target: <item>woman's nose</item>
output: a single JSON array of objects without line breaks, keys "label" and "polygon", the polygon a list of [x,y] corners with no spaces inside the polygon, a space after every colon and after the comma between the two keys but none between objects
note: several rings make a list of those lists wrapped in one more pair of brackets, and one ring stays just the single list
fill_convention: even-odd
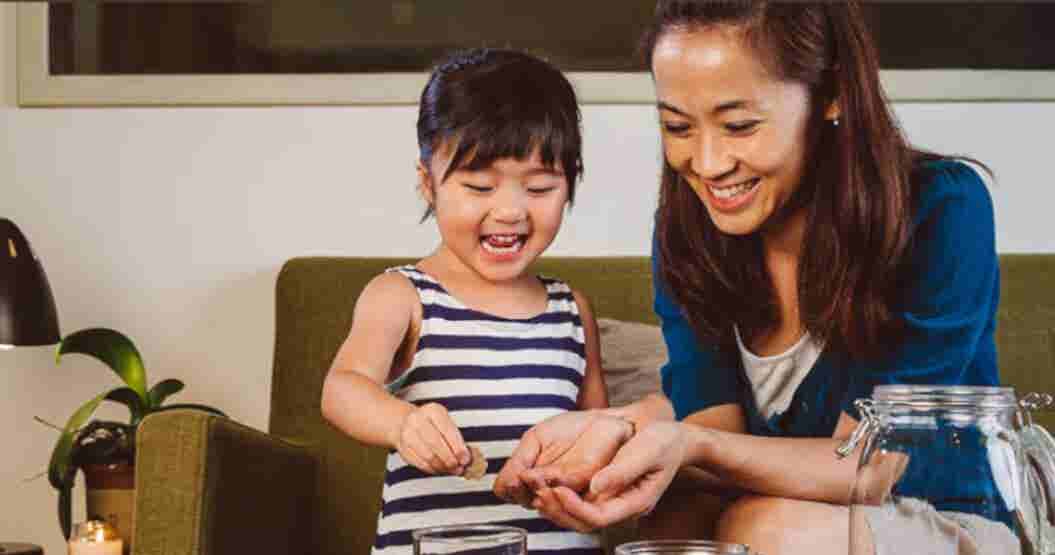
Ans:
[{"label": "woman's nose", "polygon": [[715,137],[708,134],[701,134],[692,157],[691,167],[694,173],[704,179],[711,180],[719,180],[735,169],[736,163],[733,157],[720,137]]}]

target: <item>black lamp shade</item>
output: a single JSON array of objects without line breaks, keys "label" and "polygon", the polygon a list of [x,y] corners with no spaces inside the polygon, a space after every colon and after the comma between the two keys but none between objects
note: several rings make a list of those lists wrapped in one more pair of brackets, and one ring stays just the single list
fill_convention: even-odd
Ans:
[{"label": "black lamp shade", "polygon": [[60,340],[58,320],[54,299],[44,269],[33,253],[27,240],[14,223],[7,219],[0,218],[0,345],[29,346],[54,344]]}]

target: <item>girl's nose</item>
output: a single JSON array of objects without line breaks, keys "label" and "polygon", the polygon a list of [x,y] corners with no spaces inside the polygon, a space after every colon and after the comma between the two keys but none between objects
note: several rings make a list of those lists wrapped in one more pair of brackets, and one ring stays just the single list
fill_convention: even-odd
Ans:
[{"label": "girl's nose", "polygon": [[521,203],[504,203],[494,208],[492,213],[495,220],[502,223],[518,223],[526,218],[527,211]]},{"label": "girl's nose", "polygon": [[518,191],[511,191],[507,190],[504,194],[498,195],[496,202],[492,210],[492,215],[496,221],[503,223],[517,223],[526,218],[527,214],[525,195]]}]

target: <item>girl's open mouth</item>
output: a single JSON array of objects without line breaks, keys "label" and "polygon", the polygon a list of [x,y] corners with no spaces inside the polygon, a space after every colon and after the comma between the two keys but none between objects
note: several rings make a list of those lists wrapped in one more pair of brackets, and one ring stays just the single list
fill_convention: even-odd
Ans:
[{"label": "girl's open mouth", "polygon": [[481,236],[481,244],[484,250],[493,254],[504,255],[513,254],[520,251],[526,242],[528,234],[491,234]]}]

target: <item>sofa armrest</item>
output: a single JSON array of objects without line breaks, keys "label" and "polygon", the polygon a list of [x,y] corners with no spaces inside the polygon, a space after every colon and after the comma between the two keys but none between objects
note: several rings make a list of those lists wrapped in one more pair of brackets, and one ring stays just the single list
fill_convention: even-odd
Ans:
[{"label": "sofa armrest", "polygon": [[197,411],[173,410],[153,414],[144,419],[137,431],[136,446],[134,531],[132,545],[134,555],[215,555],[251,552],[255,555],[307,555],[314,551],[312,527],[317,462],[310,450],[219,416]]}]

